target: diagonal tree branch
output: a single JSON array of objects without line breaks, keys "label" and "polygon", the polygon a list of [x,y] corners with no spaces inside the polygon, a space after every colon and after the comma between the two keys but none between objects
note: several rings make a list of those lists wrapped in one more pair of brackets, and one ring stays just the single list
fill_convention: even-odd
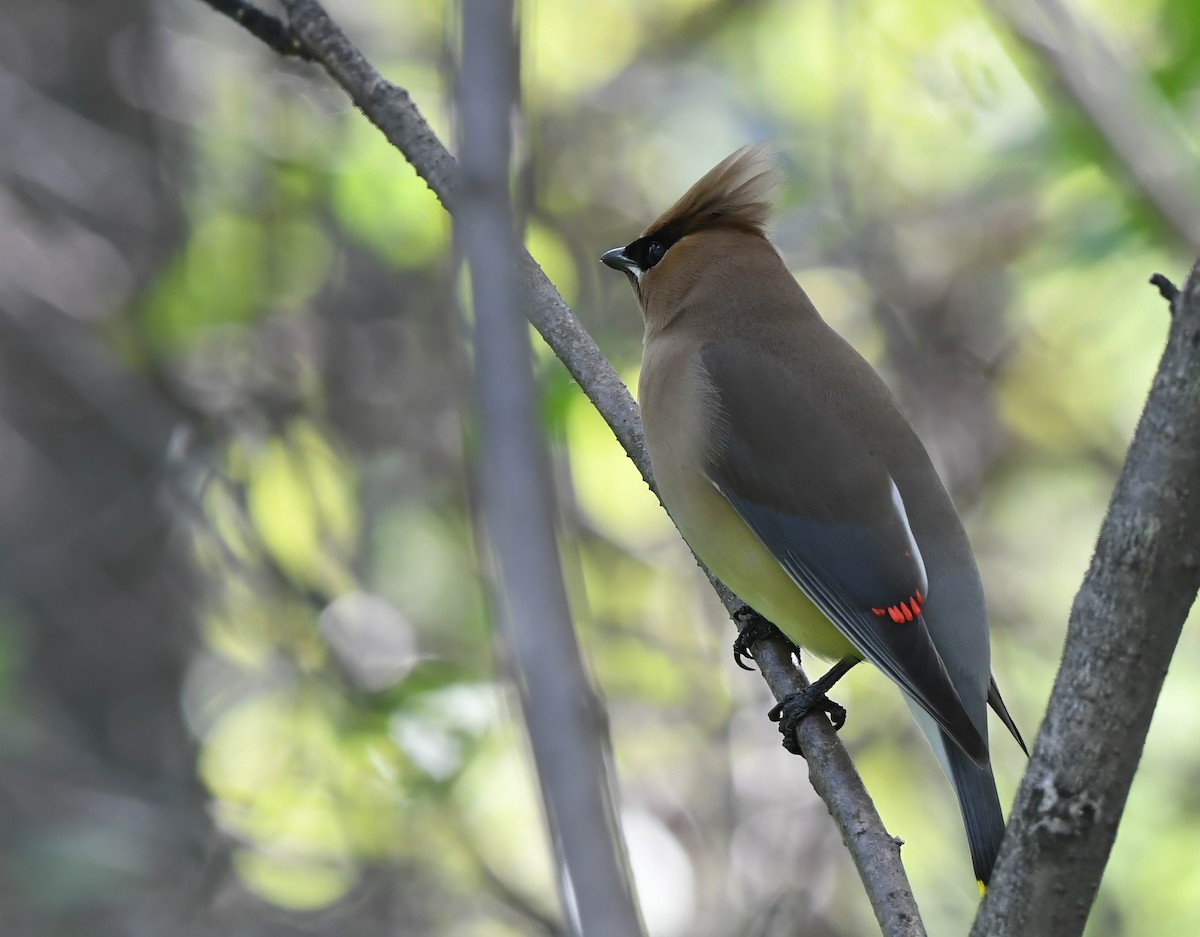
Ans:
[{"label": "diagonal tree branch", "polygon": [[1164,295],[1173,295],[1171,326],[1167,344],[1104,521],[1092,562],[1072,607],[1063,659],[1030,763],[1019,790],[993,881],[971,933],[977,937],[1069,937],[1082,932],[1107,862],[1162,684],[1182,627],[1200,585],[1200,301],[1200,261],[1179,293],[1159,274],[1152,281]]},{"label": "diagonal tree branch", "polygon": [[985,5],[1056,77],[1063,91],[1089,119],[1139,191],[1163,219],[1193,251],[1200,250],[1200,189],[1196,181],[1196,160],[1175,117],[1145,77],[1135,73],[1096,29],[1073,11],[1066,0],[985,0]]},{"label": "diagonal tree branch", "polygon": [[[883,933],[889,937],[922,937],[925,933],[899,854],[899,842],[889,836],[849,756],[826,719],[805,719],[798,730],[814,788],[824,800],[855,863]],[[291,32],[336,81],[375,126],[407,158],[452,215],[457,211],[457,164],[424,119],[405,90],[385,80],[331,20],[316,0],[281,0],[288,14]],[[597,408],[651,489],[655,490],[636,404],[612,367],[532,257],[523,250],[519,262],[528,297],[526,315]],[[792,658],[792,650],[782,639],[757,642],[754,655],[776,699],[807,686],[807,679]],[[741,601],[722,585],[717,590],[731,614],[742,607]]]}]

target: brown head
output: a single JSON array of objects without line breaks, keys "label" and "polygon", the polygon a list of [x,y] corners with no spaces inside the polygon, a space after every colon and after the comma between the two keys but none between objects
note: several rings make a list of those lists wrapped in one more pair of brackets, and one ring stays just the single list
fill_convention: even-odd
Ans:
[{"label": "brown head", "polygon": [[648,322],[680,310],[684,295],[703,279],[703,275],[736,254],[739,260],[753,265],[757,261],[777,266],[779,258],[767,240],[767,228],[782,181],[771,147],[762,144],[740,148],[722,161],[694,184],[677,202],[647,227],[641,236],[624,247],[608,251],[600,258],[603,263],[627,274]]}]

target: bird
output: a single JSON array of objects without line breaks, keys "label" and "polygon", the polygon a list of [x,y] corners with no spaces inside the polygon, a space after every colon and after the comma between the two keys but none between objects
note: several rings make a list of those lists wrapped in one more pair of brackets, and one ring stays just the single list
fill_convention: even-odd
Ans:
[{"label": "bird", "polygon": [[789,749],[799,754],[794,729],[810,711],[824,711],[839,729],[846,713],[825,694],[853,666],[866,659],[896,683],[956,792],[977,882],[986,889],[1004,833],[1004,820],[990,761],[986,710],[990,705],[1024,751],[1026,746],[991,673],[988,617],[983,588],[965,528],[924,446],[881,377],[853,347],[824,321],[768,236],[783,179],[773,147],[761,144],[740,148],[716,165],[635,239],[602,255],[602,263],[627,275],[643,314],[644,334],[638,393],[647,450],[660,499],[695,556],[747,604],[746,623],[733,647],[739,666],[756,641],[776,628],[799,648],[836,664],[805,691],[787,697],[771,712]]}]

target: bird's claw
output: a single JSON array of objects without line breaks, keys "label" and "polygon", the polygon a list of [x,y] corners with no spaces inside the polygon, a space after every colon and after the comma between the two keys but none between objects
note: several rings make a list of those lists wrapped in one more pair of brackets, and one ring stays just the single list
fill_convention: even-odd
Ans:
[{"label": "bird's claw", "polygon": [[743,605],[732,617],[742,625],[733,644],[733,653],[736,664],[743,670],[751,671],[755,669],[743,662],[748,658],[753,658],[753,645],[760,640],[778,635],[783,637],[782,632],[772,623],[747,605]]},{"label": "bird's claw", "polygon": [[796,734],[800,721],[811,712],[822,712],[827,715],[835,731],[840,730],[845,723],[847,714],[844,708],[820,692],[813,692],[814,688],[810,686],[804,690],[788,695],[769,711],[768,718],[779,725],[779,730],[783,738],[783,747],[792,754],[803,755]]}]

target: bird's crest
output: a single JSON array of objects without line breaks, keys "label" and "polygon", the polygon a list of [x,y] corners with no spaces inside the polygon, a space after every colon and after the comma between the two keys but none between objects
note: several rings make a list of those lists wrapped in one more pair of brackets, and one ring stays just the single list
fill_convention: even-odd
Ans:
[{"label": "bird's crest", "polygon": [[724,159],[692,186],[682,197],[647,228],[643,235],[666,235],[665,241],[671,243],[686,235],[706,228],[731,227],[766,236],[767,228],[783,178],[778,168],[774,149],[768,143],[742,147]]}]

